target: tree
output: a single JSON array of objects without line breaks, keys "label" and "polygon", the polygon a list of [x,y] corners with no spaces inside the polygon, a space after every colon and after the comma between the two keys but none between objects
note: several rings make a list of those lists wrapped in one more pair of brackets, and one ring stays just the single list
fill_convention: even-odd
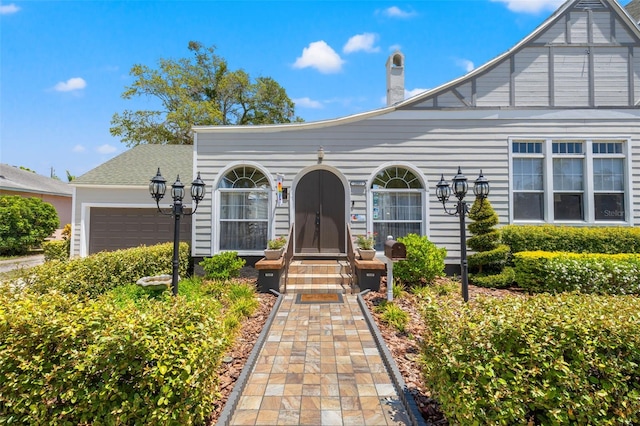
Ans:
[{"label": "tree", "polygon": [[0,196],[0,216],[2,220],[0,224],[0,254],[21,254],[27,252],[29,248],[39,245],[56,230],[59,224],[57,212],[52,205],[34,197],[26,198],[18,196]]},{"label": "tree", "polygon": [[156,144],[192,144],[193,138],[191,127],[198,125],[245,125],[283,123],[302,120],[295,116],[294,104],[280,85],[270,77],[257,77],[254,82],[244,70],[231,71],[224,59],[215,54],[215,46],[204,48],[199,42],[191,41],[187,47],[194,56],[177,60],[160,58],[158,70],[142,65],[134,65],[129,73],[136,81],[121,94],[122,98],[147,97],[155,98],[160,102],[161,110],[125,111],[121,114],[115,113],[112,118],[110,132],[114,136],[120,137],[129,147],[145,143]]},{"label": "tree", "polygon": [[485,287],[505,287],[510,285],[513,280],[513,271],[509,269],[505,270],[505,266],[510,249],[507,245],[501,244],[501,234],[495,227],[499,222],[499,218],[488,199],[476,198],[469,212],[469,217],[472,221],[468,226],[469,231],[474,235],[467,240],[467,245],[476,252],[468,257],[469,266],[472,272],[477,272],[471,276],[474,284]]}]

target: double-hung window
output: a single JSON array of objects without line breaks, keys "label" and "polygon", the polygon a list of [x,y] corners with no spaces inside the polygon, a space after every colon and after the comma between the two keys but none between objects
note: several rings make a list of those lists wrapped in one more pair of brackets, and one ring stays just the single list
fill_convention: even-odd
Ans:
[{"label": "double-hung window", "polygon": [[511,162],[511,182],[512,216],[514,221],[586,223],[609,222],[613,221],[624,222],[628,221],[629,214],[627,210],[628,186],[627,140],[583,139],[512,139],[510,148]]}]

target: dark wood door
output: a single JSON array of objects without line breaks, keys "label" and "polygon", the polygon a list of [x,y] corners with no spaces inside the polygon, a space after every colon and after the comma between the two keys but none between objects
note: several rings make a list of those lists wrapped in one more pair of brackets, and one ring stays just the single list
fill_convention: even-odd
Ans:
[{"label": "dark wood door", "polygon": [[345,232],[345,213],[344,188],[337,175],[325,170],[318,170],[306,174],[297,185],[295,195],[295,244],[296,252],[302,254],[330,254],[345,253]]}]

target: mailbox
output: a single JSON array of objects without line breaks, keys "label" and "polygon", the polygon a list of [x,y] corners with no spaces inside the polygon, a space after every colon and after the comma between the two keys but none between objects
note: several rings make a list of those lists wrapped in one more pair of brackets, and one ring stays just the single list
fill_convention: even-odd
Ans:
[{"label": "mailbox", "polygon": [[384,249],[386,257],[392,260],[402,260],[406,259],[406,246],[402,243],[392,239],[385,240],[385,247]]}]

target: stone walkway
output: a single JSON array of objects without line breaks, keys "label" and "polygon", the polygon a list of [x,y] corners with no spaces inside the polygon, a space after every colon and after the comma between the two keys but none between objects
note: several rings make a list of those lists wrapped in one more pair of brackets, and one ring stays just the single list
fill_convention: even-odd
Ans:
[{"label": "stone walkway", "polygon": [[287,294],[284,298],[233,414],[230,424],[235,426],[274,425],[308,425],[312,426],[329,425],[345,426],[350,425],[411,425],[409,417],[393,385],[375,342],[358,304],[356,295],[340,295],[343,301],[325,302],[305,302],[304,295]]}]

